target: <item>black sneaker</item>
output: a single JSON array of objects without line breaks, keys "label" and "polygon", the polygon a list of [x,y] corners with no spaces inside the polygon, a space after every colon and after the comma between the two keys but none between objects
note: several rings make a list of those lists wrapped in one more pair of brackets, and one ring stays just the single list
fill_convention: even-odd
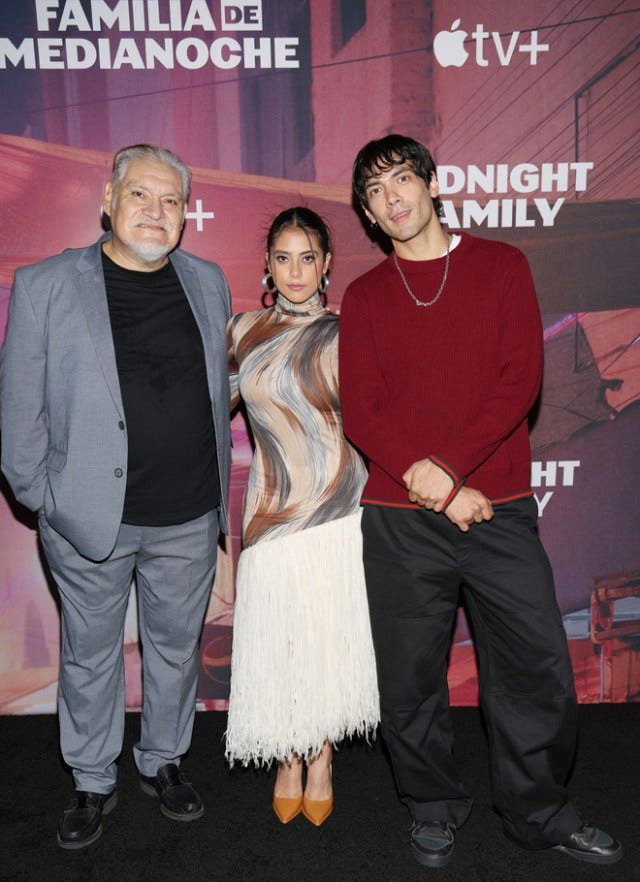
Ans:
[{"label": "black sneaker", "polygon": [[444,822],[436,821],[419,821],[413,820],[411,827],[411,846],[415,858],[420,864],[438,868],[447,866],[452,861],[454,846],[454,827]]},{"label": "black sneaker", "polygon": [[584,822],[580,829],[563,842],[553,847],[578,860],[589,863],[610,864],[618,862],[623,857],[623,849],[621,844],[606,832],[592,825],[588,822]]}]

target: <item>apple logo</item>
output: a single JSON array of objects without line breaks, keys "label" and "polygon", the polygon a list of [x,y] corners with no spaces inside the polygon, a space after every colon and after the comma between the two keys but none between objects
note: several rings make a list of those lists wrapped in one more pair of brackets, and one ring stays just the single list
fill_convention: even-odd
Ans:
[{"label": "apple logo", "polygon": [[463,45],[464,41],[467,36],[467,32],[455,30],[460,26],[460,19],[457,19],[452,23],[450,31],[443,30],[437,33],[433,42],[433,49],[436,59],[441,66],[446,67],[450,66],[461,67],[466,61],[469,54]]}]

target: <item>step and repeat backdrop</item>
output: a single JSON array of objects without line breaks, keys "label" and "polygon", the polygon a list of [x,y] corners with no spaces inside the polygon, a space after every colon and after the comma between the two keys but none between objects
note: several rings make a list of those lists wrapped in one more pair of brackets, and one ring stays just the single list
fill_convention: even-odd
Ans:
[{"label": "step and repeat backdrop", "polygon": [[[296,203],[319,210],[333,229],[335,252],[329,305],[337,309],[346,283],[384,257],[353,208],[349,175],[356,152],[366,141],[396,131],[425,142],[435,156],[447,226],[509,241],[523,249],[532,266],[545,327],[545,369],[542,395],[531,420],[534,488],[540,517],[540,532],[553,564],[581,702],[640,700],[640,257],[640,76],[640,7],[630,0],[513,0],[509,4],[488,0],[132,0],[2,0],[0,15],[0,339],[3,335],[14,269],[97,239],[101,233],[99,206],[114,151],[130,143],[151,142],[177,151],[194,171],[183,248],[221,264],[229,280],[235,312],[260,307],[266,231],[274,213]],[[59,619],[55,592],[40,554],[33,515],[17,504],[5,482],[0,491],[0,714],[53,712],[56,702]],[[203,632],[198,704],[203,708],[226,708],[242,496],[252,451],[242,416],[232,422],[234,449],[231,498],[232,531],[220,562]],[[450,664],[451,699],[460,705],[477,702],[475,657],[463,610],[453,640]],[[128,708],[138,708],[142,692],[133,592],[124,635]]]}]

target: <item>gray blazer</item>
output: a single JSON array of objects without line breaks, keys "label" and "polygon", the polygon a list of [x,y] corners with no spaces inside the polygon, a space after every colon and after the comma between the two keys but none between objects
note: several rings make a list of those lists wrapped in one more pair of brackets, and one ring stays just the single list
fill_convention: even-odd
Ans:
[{"label": "gray blazer", "polygon": [[[128,455],[126,430],[101,261],[101,245],[107,235],[88,248],[74,249],[17,270],[12,290],[6,334],[0,353],[0,388],[1,466],[18,500],[33,511],[42,509],[49,523],[84,556],[95,561],[105,559],[114,547],[123,511]],[[190,303],[203,340],[214,424],[222,497],[219,519],[221,531],[227,532],[227,504],[230,468],[229,390],[226,349],[226,324],[230,314],[229,289],[220,267],[179,249],[169,255]]]}]

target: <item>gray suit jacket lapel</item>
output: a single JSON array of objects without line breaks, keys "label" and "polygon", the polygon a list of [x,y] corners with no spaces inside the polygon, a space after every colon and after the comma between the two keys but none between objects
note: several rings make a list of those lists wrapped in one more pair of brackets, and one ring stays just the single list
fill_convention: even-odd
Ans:
[{"label": "gray suit jacket lapel", "polygon": [[215,401],[215,392],[219,380],[217,366],[211,356],[213,339],[217,330],[211,326],[205,302],[205,296],[198,275],[181,254],[174,252],[170,257],[172,263],[184,290],[191,307],[200,332],[204,349],[211,400]]},{"label": "gray suit jacket lapel", "polygon": [[190,267],[186,261],[177,259],[171,259],[172,263],[188,299],[197,322],[204,341],[211,332],[210,328],[204,300],[204,296],[197,273]]},{"label": "gray suit jacket lapel", "polygon": [[104,377],[115,405],[121,415],[124,414],[122,402],[109,314],[107,303],[105,283],[101,260],[101,244],[106,237],[102,237],[98,243],[85,251],[78,261],[76,278],[72,280],[75,284],[77,296],[83,309]]}]

